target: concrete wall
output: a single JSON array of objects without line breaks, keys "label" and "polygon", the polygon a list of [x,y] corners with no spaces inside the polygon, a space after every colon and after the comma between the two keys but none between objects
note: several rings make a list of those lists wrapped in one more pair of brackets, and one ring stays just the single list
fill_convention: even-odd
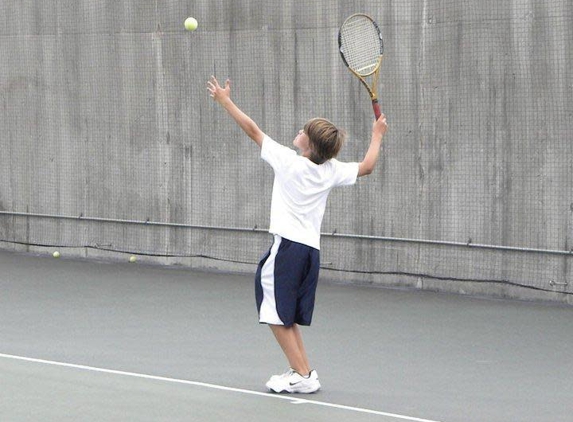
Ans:
[{"label": "concrete wall", "polygon": [[[16,216],[10,212],[133,220],[231,228],[267,228],[273,172],[258,159],[258,151],[206,94],[205,82],[211,74],[232,79],[234,100],[271,136],[287,145],[307,119],[319,115],[330,119],[346,129],[350,137],[340,159],[360,161],[367,147],[372,117],[367,94],[343,66],[337,51],[337,29],[346,16],[358,11],[367,12],[380,22],[386,46],[380,86],[381,103],[391,125],[378,171],[354,187],[333,192],[323,226],[324,232],[565,251],[573,246],[573,47],[573,7],[569,1],[385,1],[311,1],[299,2],[149,1],[26,0],[0,3],[0,189],[0,238],[9,249],[20,243],[67,246],[72,254],[113,257],[120,251],[171,256],[158,261],[249,271],[269,242],[269,236],[257,230],[249,232]],[[322,273],[332,279],[429,289],[572,302],[571,255],[510,251],[398,241],[324,237],[323,265],[337,269]],[[200,21],[195,33],[184,32],[182,22],[190,14]]]}]

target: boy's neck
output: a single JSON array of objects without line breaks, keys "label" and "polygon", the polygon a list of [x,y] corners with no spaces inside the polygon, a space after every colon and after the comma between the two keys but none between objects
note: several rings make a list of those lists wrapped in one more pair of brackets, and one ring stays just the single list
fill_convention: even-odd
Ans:
[{"label": "boy's neck", "polygon": [[299,155],[308,159],[310,159],[312,152],[309,147],[308,149],[298,149],[298,153]]}]

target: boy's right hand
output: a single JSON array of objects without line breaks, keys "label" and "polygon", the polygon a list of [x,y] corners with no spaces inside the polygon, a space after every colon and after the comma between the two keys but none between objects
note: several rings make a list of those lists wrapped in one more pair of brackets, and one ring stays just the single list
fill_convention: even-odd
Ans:
[{"label": "boy's right hand", "polygon": [[388,126],[387,125],[386,117],[384,114],[380,114],[382,115],[373,123],[372,131],[373,133],[381,138],[385,135]]},{"label": "boy's right hand", "polygon": [[211,79],[207,83],[207,88],[210,93],[210,96],[217,102],[222,105],[228,99],[230,99],[230,80],[228,79],[226,80],[224,88],[220,86],[215,76],[211,76]]},{"label": "boy's right hand", "polygon": [[382,114],[373,124],[372,129],[372,136],[370,145],[363,160],[359,165],[359,170],[358,175],[359,177],[371,174],[378,160],[382,143],[382,139],[387,129],[386,115]]}]

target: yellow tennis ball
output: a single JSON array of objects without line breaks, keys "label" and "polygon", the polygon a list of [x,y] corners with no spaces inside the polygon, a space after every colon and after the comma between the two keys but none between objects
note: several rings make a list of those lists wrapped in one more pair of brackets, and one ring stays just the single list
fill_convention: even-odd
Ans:
[{"label": "yellow tennis ball", "polygon": [[60,257],[60,253],[58,251],[54,251],[56,252],[53,252],[53,256],[54,258],[58,258]]},{"label": "yellow tennis ball", "polygon": [[131,263],[135,263],[137,259],[135,256],[131,256],[129,259],[130,264]]},{"label": "yellow tennis ball", "polygon": [[192,17],[188,17],[185,21],[184,26],[185,24],[185,28],[189,31],[194,31],[197,29],[198,25],[198,23],[196,19]]}]

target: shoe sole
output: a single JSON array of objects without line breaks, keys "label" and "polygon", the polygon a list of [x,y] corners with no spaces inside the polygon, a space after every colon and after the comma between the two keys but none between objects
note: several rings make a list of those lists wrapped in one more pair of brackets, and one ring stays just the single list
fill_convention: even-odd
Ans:
[{"label": "shoe sole", "polygon": [[320,390],[321,386],[319,385],[317,386],[310,386],[306,388],[296,388],[288,389],[290,388],[283,389],[278,391],[274,389],[267,386],[270,392],[278,394],[286,393],[293,394],[291,393],[307,394],[311,394],[316,392]]}]

